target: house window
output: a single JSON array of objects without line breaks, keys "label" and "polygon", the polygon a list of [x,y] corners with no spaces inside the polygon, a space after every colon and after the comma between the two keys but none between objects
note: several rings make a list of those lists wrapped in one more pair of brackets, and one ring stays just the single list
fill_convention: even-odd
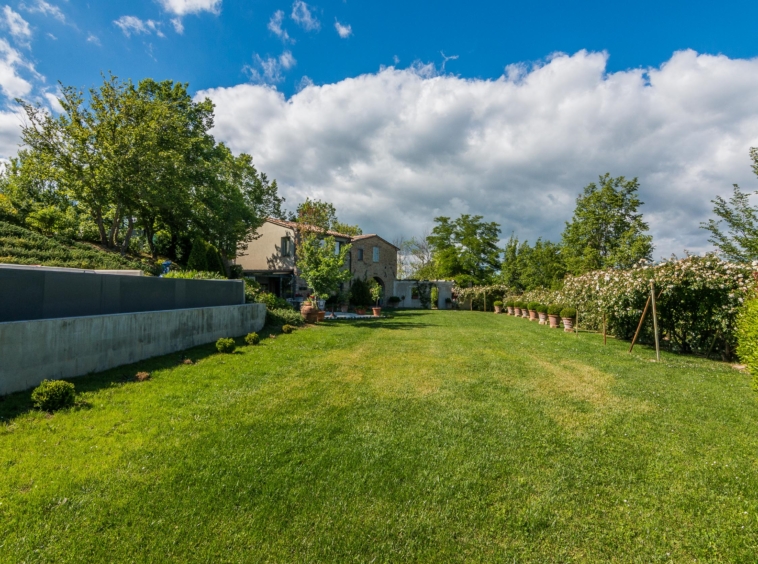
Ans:
[{"label": "house window", "polygon": [[342,247],[342,243],[338,241],[335,241],[335,255],[339,255],[340,251]]},{"label": "house window", "polygon": [[377,246],[373,247],[373,262],[379,262],[379,248],[380,247]]},{"label": "house window", "polygon": [[364,251],[362,248],[358,248],[357,251],[357,260],[359,261],[363,261],[364,259]]},{"label": "house window", "polygon": [[281,254],[284,258],[292,255],[293,249],[292,240],[288,237],[282,237],[281,240]]}]

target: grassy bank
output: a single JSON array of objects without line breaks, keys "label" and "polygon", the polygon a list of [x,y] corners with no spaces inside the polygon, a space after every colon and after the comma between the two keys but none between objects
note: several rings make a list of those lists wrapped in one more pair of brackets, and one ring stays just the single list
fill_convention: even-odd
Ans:
[{"label": "grassy bank", "polygon": [[[753,562],[758,551],[758,406],[747,376],[725,364],[665,354],[657,365],[649,348],[626,354],[627,344],[588,334],[577,337],[511,317],[472,312],[402,312],[387,321],[325,324],[268,340],[230,355],[215,354],[211,346],[187,352],[196,363],[183,366],[180,354],[77,380],[81,405],[50,416],[29,410],[28,394],[11,395],[0,404],[0,561],[18,561],[437,562]],[[151,371],[152,379],[138,383],[131,378],[139,370]]]}]

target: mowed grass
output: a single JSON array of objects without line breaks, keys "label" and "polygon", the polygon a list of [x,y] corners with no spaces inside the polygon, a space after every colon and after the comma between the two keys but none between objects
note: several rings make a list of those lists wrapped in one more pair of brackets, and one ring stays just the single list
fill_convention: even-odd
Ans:
[{"label": "mowed grass", "polygon": [[[220,356],[207,347],[186,352],[195,365],[181,365],[179,354],[75,380],[82,405],[50,416],[29,409],[27,392],[0,401],[0,560],[7,562],[756,562],[758,558],[758,404],[748,376],[723,363],[664,353],[658,365],[651,350],[640,347],[630,356],[626,344],[591,334],[571,335],[507,316],[472,312],[399,312],[392,320],[322,324]],[[140,369],[152,372],[151,380],[137,383],[131,377]]]}]

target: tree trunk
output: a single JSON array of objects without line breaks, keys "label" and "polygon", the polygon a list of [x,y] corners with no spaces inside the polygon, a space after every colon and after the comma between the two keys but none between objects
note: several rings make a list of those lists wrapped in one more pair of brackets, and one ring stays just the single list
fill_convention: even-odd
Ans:
[{"label": "tree trunk", "polygon": [[116,237],[118,229],[120,222],[120,206],[117,206],[111,226],[109,233],[108,242],[108,248],[116,248]]},{"label": "tree trunk", "polygon": [[101,210],[98,209],[96,213],[95,220],[98,227],[101,243],[102,245],[107,246],[108,243],[107,234],[105,230],[104,223]]},{"label": "tree trunk", "polygon": [[154,238],[154,226],[152,221],[145,223],[144,230],[150,252],[153,259],[157,258],[157,254],[153,238]]},{"label": "tree trunk", "polygon": [[134,228],[134,220],[132,216],[129,216],[127,222],[128,220],[128,228],[123,242],[121,248],[121,255],[124,256],[129,247],[130,240],[132,236]]}]

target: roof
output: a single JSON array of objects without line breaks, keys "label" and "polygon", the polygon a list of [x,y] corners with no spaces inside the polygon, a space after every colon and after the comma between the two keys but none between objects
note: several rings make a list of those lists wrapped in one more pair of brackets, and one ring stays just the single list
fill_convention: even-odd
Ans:
[{"label": "roof", "polygon": [[[301,227],[304,227],[309,230],[314,231],[322,231],[315,226],[307,225],[303,226],[296,222],[281,220],[268,217],[267,221],[273,224],[292,229],[297,229]],[[327,230],[326,233],[327,235],[349,239],[351,239],[350,235],[345,234],[329,230]]]},{"label": "roof", "polygon": [[393,247],[399,250],[397,246],[389,242],[385,239],[381,237],[376,234],[363,234],[365,235],[360,235],[352,237],[352,241],[357,241],[365,239],[373,238],[377,238],[379,239],[388,245]]}]

